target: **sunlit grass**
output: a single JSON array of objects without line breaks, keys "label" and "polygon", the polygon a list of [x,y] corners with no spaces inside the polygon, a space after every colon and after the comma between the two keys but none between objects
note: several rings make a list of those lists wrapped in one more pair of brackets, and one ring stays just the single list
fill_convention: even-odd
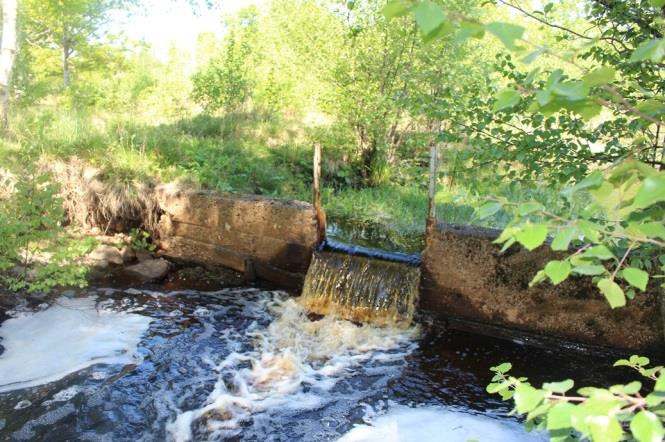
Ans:
[{"label": "sunlit grass", "polygon": [[[23,112],[15,123],[15,141],[0,143],[0,158],[7,167],[20,167],[22,163],[15,158],[27,157],[36,162],[39,158],[66,159],[75,156],[99,168],[116,182],[129,183],[138,181],[165,182],[177,180],[224,192],[259,194],[308,201],[311,197],[311,142],[291,123],[282,123],[273,118],[251,113],[217,117],[201,115],[167,124],[151,125],[113,115],[60,112],[47,108]],[[374,228],[405,235],[418,235],[424,232],[427,213],[426,170],[415,164],[398,172],[401,185],[391,182],[373,188],[323,181],[323,204],[331,219],[371,222]],[[476,225],[503,228],[510,219],[503,210],[484,221],[474,218],[474,207],[489,196],[502,196],[513,202],[537,200],[556,213],[565,210],[555,188],[529,183],[503,182],[488,178],[486,171],[462,171],[463,179],[455,179],[450,188],[443,184],[452,180],[443,179],[436,197],[437,218],[441,222]],[[330,144],[324,163],[324,175],[335,176],[339,169],[340,161],[329,157],[337,155],[335,144]],[[440,175],[448,176],[447,164]],[[459,165],[454,172],[459,175]]]}]

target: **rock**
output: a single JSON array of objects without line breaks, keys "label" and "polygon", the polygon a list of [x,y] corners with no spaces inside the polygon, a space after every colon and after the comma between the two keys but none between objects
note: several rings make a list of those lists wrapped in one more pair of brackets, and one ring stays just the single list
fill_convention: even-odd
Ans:
[{"label": "rock", "polygon": [[130,262],[136,258],[136,255],[131,247],[127,246],[124,246],[120,251],[120,253],[125,263]]},{"label": "rock", "polygon": [[25,277],[26,280],[30,281],[36,279],[37,275],[37,271],[35,269],[29,268],[19,265],[12,267],[9,271],[9,273],[12,277],[19,278],[19,279]]},{"label": "rock", "polygon": [[135,255],[139,262],[141,262],[154,259],[153,258],[153,254],[148,251],[139,249],[135,251]]},{"label": "rock", "polygon": [[108,268],[109,264],[109,262],[105,260],[90,260],[90,265],[91,265],[96,268],[100,269],[104,269]]},{"label": "rock", "polygon": [[18,265],[13,267],[9,270],[9,272],[11,275],[16,277],[21,276],[26,273],[27,269],[23,266]]},{"label": "rock", "polygon": [[124,260],[119,250],[115,247],[108,245],[101,245],[91,252],[87,257],[95,261],[107,261],[107,263],[120,264],[124,264]]},{"label": "rock", "polygon": [[163,278],[169,272],[170,264],[167,260],[160,258],[156,259],[145,260],[137,264],[127,267],[126,271],[130,272],[140,277],[147,282],[148,281],[154,281]]}]

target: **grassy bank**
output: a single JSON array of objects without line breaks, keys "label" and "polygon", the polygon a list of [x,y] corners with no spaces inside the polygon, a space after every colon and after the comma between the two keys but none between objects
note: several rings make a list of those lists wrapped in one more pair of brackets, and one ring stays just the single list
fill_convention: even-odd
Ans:
[{"label": "grassy bank", "polygon": [[[324,145],[323,202],[334,232],[341,238],[397,249],[416,250],[421,247],[427,209],[427,178],[426,157],[412,163],[384,184],[372,187],[363,186],[349,178],[349,167],[344,163],[343,152],[333,138],[321,140],[321,135],[285,120],[253,113],[216,117],[203,115],[164,123],[139,122],[97,113],[64,113],[46,109],[20,113],[11,138],[0,145],[0,158],[5,168],[18,172],[31,164],[35,165],[77,159],[98,169],[100,177],[128,193],[146,183],[178,181],[225,192],[248,193],[303,200],[311,198],[311,157],[314,138]],[[553,196],[555,189],[520,183],[508,183],[488,180],[483,171],[467,170],[462,163],[443,164],[440,188],[436,198],[438,219],[447,222],[503,227],[509,218],[503,211],[481,222],[473,218],[474,205],[488,195],[503,196],[514,202],[533,198],[552,208],[564,210]]]}]

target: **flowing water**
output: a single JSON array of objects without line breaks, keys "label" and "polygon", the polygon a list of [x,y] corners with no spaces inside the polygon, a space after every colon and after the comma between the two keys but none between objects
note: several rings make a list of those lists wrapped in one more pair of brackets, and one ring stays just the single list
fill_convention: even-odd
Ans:
[{"label": "flowing water", "polygon": [[300,301],[282,292],[243,288],[208,292],[184,291],[167,293],[135,290],[92,289],[74,298],[63,297],[50,306],[16,309],[0,326],[4,351],[0,356],[0,440],[181,441],[194,440],[327,441],[387,441],[468,440],[495,441],[542,440],[544,436],[526,433],[518,422],[507,415],[510,407],[483,391],[491,376],[487,368],[505,360],[513,361],[515,372],[533,377],[536,382],[569,377],[596,384],[614,381],[603,370],[601,379],[589,367],[609,364],[614,356],[526,348],[519,344],[447,330],[428,317],[418,317],[414,326],[382,327],[308,314]]},{"label": "flowing water", "polygon": [[383,325],[410,325],[414,316],[420,278],[420,268],[404,264],[335,252],[315,252],[305,279],[302,298],[304,306],[310,311],[324,315],[332,314],[346,319]]}]

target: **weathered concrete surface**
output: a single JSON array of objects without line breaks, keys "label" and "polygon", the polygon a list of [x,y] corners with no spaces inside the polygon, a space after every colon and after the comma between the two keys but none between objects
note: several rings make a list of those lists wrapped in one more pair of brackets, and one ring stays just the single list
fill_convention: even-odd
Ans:
[{"label": "weathered concrete surface", "polygon": [[649,349],[661,345],[663,331],[656,290],[638,295],[623,308],[612,310],[589,278],[572,278],[557,286],[545,282],[532,288],[528,287],[530,280],[554,255],[548,247],[541,247],[531,252],[515,246],[500,255],[500,247],[491,242],[501,233],[495,230],[440,224],[433,228],[428,237],[426,250],[423,255],[421,307],[450,316],[531,332],[566,338],[587,343],[629,349]]},{"label": "weathered concrete surface", "polygon": [[307,203],[256,196],[243,196],[223,194],[208,191],[188,190],[169,185],[158,187],[156,192],[158,203],[163,213],[158,226],[159,243],[166,255],[205,263],[221,265],[244,272],[247,258],[252,260],[254,270],[259,277],[277,282],[302,280],[308,268],[312,252],[317,244],[317,231],[312,206]]}]

